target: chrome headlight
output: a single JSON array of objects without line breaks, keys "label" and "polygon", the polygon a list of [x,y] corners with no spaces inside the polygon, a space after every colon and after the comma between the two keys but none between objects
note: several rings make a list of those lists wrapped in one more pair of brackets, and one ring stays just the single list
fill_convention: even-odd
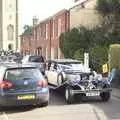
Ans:
[{"label": "chrome headlight", "polygon": [[74,82],[80,82],[81,78],[80,75],[75,75],[74,80]]}]

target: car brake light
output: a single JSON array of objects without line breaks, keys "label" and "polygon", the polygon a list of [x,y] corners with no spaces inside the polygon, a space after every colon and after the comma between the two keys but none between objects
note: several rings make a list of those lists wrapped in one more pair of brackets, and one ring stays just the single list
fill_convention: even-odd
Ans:
[{"label": "car brake light", "polygon": [[12,87],[12,83],[11,83],[7,81],[4,81],[0,82],[0,89],[8,89]]},{"label": "car brake light", "polygon": [[46,87],[47,85],[47,81],[45,80],[39,80],[38,83],[39,86],[42,87]]}]

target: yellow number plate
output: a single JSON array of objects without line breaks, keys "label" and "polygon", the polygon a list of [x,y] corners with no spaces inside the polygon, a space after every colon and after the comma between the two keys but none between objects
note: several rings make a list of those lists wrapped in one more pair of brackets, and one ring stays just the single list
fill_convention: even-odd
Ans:
[{"label": "yellow number plate", "polygon": [[17,99],[20,100],[26,100],[35,99],[35,95],[20,95],[22,96],[18,96]]}]

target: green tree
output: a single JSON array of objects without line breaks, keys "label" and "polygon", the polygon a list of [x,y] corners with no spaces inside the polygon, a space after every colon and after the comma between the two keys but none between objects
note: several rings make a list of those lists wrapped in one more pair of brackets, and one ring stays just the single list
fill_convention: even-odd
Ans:
[{"label": "green tree", "polygon": [[75,51],[78,49],[78,45],[76,43],[80,42],[79,41],[79,32],[77,28],[73,28],[72,30],[68,31],[63,34],[61,34],[60,39],[60,46],[61,50],[64,54],[66,58],[73,58],[74,56]]},{"label": "green tree", "polygon": [[119,45],[120,41],[120,35],[115,32],[109,32],[109,30],[104,29],[104,25],[103,27],[97,27],[92,29],[88,29],[84,27],[80,26],[82,27],[77,28],[73,28],[73,29],[66,32],[62,34],[61,33],[60,40],[60,46],[61,50],[64,54],[66,58],[74,58],[79,60],[83,60],[83,56],[84,52],[89,52],[90,54],[90,64],[91,68],[99,72],[103,71],[102,70],[102,65],[108,61],[108,49],[110,44],[118,43]]},{"label": "green tree", "polygon": [[120,14],[120,1],[118,0],[97,0],[97,7],[96,5],[97,10],[98,10],[103,14],[107,14],[105,15],[112,14]]},{"label": "green tree", "polygon": [[97,4],[96,8],[103,17],[104,20],[102,24],[105,29],[105,26],[108,30],[109,31],[119,33],[120,31],[120,22],[119,24],[120,18],[120,0],[97,0]]},{"label": "green tree", "polygon": [[120,59],[119,61],[120,55],[120,44],[114,44],[110,45],[109,53],[110,57],[110,70],[114,68],[116,68],[120,69]]},{"label": "green tree", "polygon": [[104,46],[100,47],[102,46],[95,46],[97,47],[90,48],[90,67],[98,72],[102,72],[102,65],[108,61],[108,47]]},{"label": "green tree", "polygon": [[74,58],[81,61],[84,61],[84,50],[83,49],[79,49],[75,51]]},{"label": "green tree", "polygon": [[[91,30],[87,29],[84,27],[78,27],[80,28],[75,28],[66,32],[62,34],[61,33],[60,40],[60,46],[61,50],[64,54],[66,58],[74,58],[79,60],[83,60],[84,54],[84,52],[88,52],[90,53],[91,67],[94,69],[98,71],[101,71],[101,66],[108,60],[106,56],[108,55],[107,51],[109,44],[113,42],[112,39],[109,39],[109,35],[106,36],[105,33],[104,29],[100,28],[95,28]],[[104,52],[104,56],[103,54]]]},{"label": "green tree", "polygon": [[74,58],[74,56],[75,52],[79,49],[82,49],[87,52],[90,46],[92,46],[93,42],[91,41],[93,40],[92,31],[88,29],[87,29],[84,27],[80,27],[78,28],[74,28],[62,34],[61,33],[60,40],[60,47],[62,52],[64,53],[65,57]]},{"label": "green tree", "polygon": [[32,26],[26,25],[25,24],[23,28],[24,30],[23,35],[30,34],[32,34]]}]

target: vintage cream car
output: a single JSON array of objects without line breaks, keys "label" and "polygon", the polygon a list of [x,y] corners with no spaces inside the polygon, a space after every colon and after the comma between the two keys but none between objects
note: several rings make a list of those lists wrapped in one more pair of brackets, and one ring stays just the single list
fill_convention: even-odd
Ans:
[{"label": "vintage cream car", "polygon": [[58,59],[54,60],[51,60],[47,61],[47,69],[45,73],[49,84],[56,85],[54,86],[59,86],[65,82],[67,80],[79,79],[79,75],[72,75],[72,74],[68,76],[66,74],[67,71],[74,71],[83,72],[84,70],[84,66],[80,61],[71,59]]},{"label": "vintage cream car", "polygon": [[76,97],[74,96],[79,95],[81,100],[83,96],[88,96],[86,97],[93,96],[100,96],[102,101],[108,101],[110,98],[111,93],[110,92],[111,90],[110,85],[110,81],[105,79],[105,80],[98,74],[97,74],[93,71],[91,71],[88,67],[88,70],[86,70],[84,66],[80,61],[68,59],[62,59],[58,60],[55,60],[47,61],[47,69],[45,73],[49,84],[54,88],[54,90],[60,89],[60,90],[64,91],[65,99],[68,104],[69,104],[73,103]]}]

